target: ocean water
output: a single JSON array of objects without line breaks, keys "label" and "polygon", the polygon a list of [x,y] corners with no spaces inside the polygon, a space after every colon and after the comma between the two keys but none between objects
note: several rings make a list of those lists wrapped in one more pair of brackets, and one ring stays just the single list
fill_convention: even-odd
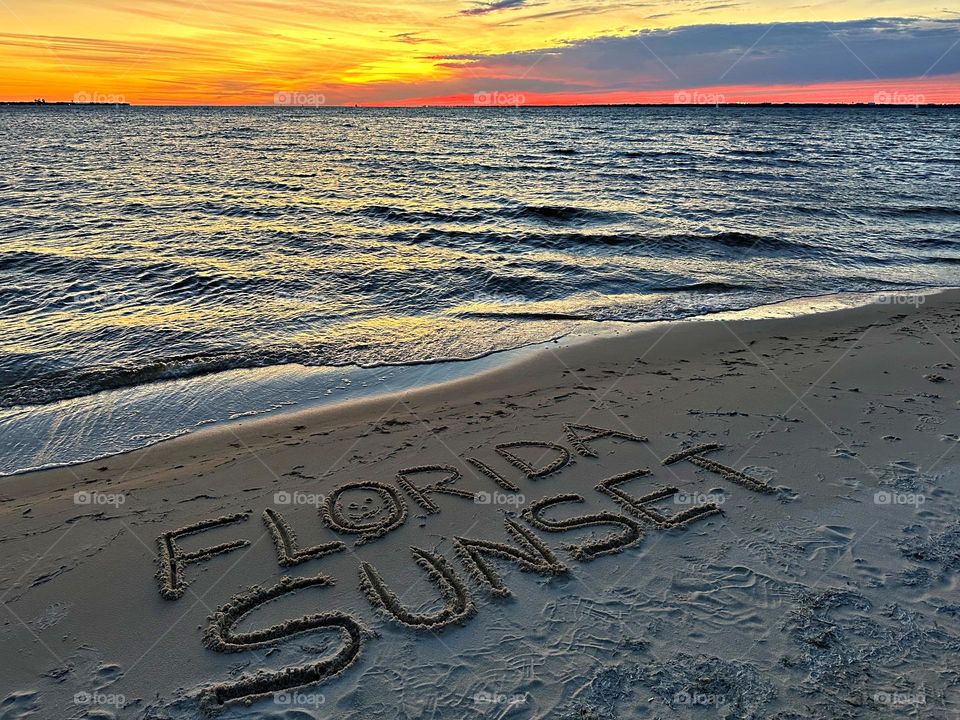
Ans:
[{"label": "ocean water", "polygon": [[[263,410],[249,395],[164,424],[162,411],[129,416],[128,400],[162,392],[169,408],[201,377],[228,396],[251,370],[275,376],[294,368],[322,381],[315,392],[385,383],[393,366],[474,357],[559,337],[602,321],[641,323],[746,308],[804,296],[960,285],[960,110],[941,108],[475,108],[464,109],[0,107],[0,320],[0,472],[91,456],[90,439],[64,430],[64,416],[116,426],[119,407],[127,408],[115,451],[206,422]],[[281,403],[298,404],[302,396],[290,389]]]}]

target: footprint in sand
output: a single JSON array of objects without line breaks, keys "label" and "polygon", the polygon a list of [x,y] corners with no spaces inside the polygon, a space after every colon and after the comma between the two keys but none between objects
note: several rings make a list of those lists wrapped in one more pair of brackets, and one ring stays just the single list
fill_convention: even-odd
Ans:
[{"label": "footprint in sand", "polygon": [[0,720],[19,720],[34,717],[39,709],[39,706],[37,701],[38,693],[34,691],[23,691],[10,694],[0,703]]},{"label": "footprint in sand", "polygon": [[787,604],[792,592],[793,584],[783,582],[769,575],[758,573],[745,565],[733,566],[709,564],[698,577],[675,576],[671,585],[671,593],[683,598],[682,609],[693,619],[695,627],[710,628],[718,632],[727,630],[731,626],[739,628],[742,633],[751,629],[759,631],[765,626],[763,610],[775,610]]},{"label": "footprint in sand", "polygon": [[40,630],[46,630],[56,625],[67,617],[73,605],[70,603],[61,603],[57,602],[50,605],[37,617],[29,621],[29,624]]},{"label": "footprint in sand", "polygon": [[809,562],[820,560],[824,564],[834,562],[852,543],[856,534],[853,528],[842,526],[821,525],[816,528],[808,530],[803,536],[794,541],[794,545],[803,553]]}]

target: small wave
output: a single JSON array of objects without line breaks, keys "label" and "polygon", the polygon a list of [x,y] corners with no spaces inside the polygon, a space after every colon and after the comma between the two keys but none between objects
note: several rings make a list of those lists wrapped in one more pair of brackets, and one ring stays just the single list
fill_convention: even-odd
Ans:
[{"label": "small wave", "polygon": [[476,319],[499,319],[545,321],[589,321],[594,319],[588,316],[571,313],[526,311],[494,311],[468,311],[456,314],[460,317]]},{"label": "small wave", "polygon": [[[653,176],[630,171],[617,170],[615,173],[609,173],[607,176],[619,182],[627,181],[636,182],[646,182],[654,180]],[[639,197],[651,194],[634,187],[633,192]]]},{"label": "small wave", "polygon": [[148,216],[154,216],[162,214],[163,208],[156,207],[141,201],[132,201],[121,204],[119,210],[121,213],[130,215],[138,218]]},{"label": "small wave", "polygon": [[493,208],[452,208],[441,211],[415,210],[383,205],[367,205],[343,211],[344,214],[363,216],[391,222],[418,224],[433,222],[444,223],[470,223],[479,222],[491,215],[497,209]]},{"label": "small wave", "polygon": [[803,215],[829,216],[850,219],[849,214],[843,210],[838,208],[832,208],[821,205],[807,205],[796,203],[791,204],[785,204],[781,206],[782,210]]},{"label": "small wave", "polygon": [[[179,212],[198,212],[203,214],[231,218],[277,219],[290,211],[286,208],[281,208],[261,204],[251,205],[243,205],[222,201],[208,200],[188,203],[181,208]],[[297,210],[302,213],[302,208]]]},{"label": "small wave", "polygon": [[501,252],[518,249],[524,246],[554,250],[572,250],[585,247],[642,247],[651,254],[671,254],[696,248],[708,248],[718,245],[737,250],[794,250],[798,252],[807,252],[813,249],[810,245],[774,236],[763,236],[741,231],[728,231],[710,234],[678,234],[660,235],[624,232],[604,233],[572,232],[511,232],[430,228],[414,232],[395,232],[386,237],[391,241],[406,244],[428,244],[461,249],[469,248],[473,252]]},{"label": "small wave", "polygon": [[197,135],[198,136],[188,136],[188,139],[252,139],[260,136],[264,133],[261,129],[254,127],[234,127],[232,128],[222,128]]},{"label": "small wave", "polygon": [[887,205],[885,206],[856,208],[862,212],[875,216],[897,218],[918,218],[922,219],[953,218],[960,217],[960,207],[937,205]]},{"label": "small wave", "polygon": [[302,282],[278,280],[254,276],[242,277],[222,274],[212,275],[212,274],[190,273],[180,275],[171,281],[162,282],[156,296],[168,300],[175,297],[182,297],[196,301],[205,297],[213,297],[215,292],[218,296],[226,293],[257,293],[268,294],[272,292],[295,292],[302,291],[308,287]]},{"label": "small wave", "polygon": [[559,205],[534,205],[518,204],[514,205],[471,208],[449,208],[442,211],[424,210],[410,210],[396,207],[377,205],[360,207],[347,212],[394,222],[417,223],[476,223],[498,218],[517,220],[536,220],[548,223],[609,222],[622,218],[624,214],[575,206]]},{"label": "small wave", "polygon": [[583,222],[592,221],[597,222],[618,220],[622,216],[621,214],[581,207],[564,205],[520,205],[503,209],[499,213],[507,218],[527,218],[551,222]]},{"label": "small wave", "polygon": [[731,292],[751,289],[749,286],[735,283],[731,283],[720,281],[704,281],[684,285],[656,288],[656,292],[701,292],[706,293]]},{"label": "small wave", "polygon": [[722,169],[704,171],[704,176],[715,179],[735,181],[750,180],[775,181],[778,182],[794,182],[799,179],[796,175],[783,172],[765,172],[758,169],[750,170]]},{"label": "small wave", "polygon": [[738,157],[768,157],[781,155],[781,151],[777,149],[732,149],[724,152],[723,154]]},{"label": "small wave", "polygon": [[633,159],[650,158],[675,159],[696,157],[696,154],[678,151],[656,151],[632,150],[630,151],[623,151],[618,154],[622,157]]},{"label": "small wave", "polygon": [[285,183],[280,181],[272,180],[246,178],[235,183],[234,186],[238,187],[262,190],[269,190],[289,192],[301,192],[305,190],[304,186]]},{"label": "small wave", "polygon": [[0,252],[0,271],[29,274],[67,276],[89,275],[102,272],[104,267],[112,264],[99,258],[67,256],[50,253],[27,251],[15,251],[13,252]]},{"label": "small wave", "polygon": [[209,244],[191,244],[185,247],[181,245],[171,248],[172,252],[167,253],[165,247],[163,254],[168,254],[172,257],[181,260],[186,257],[211,258],[235,261],[255,260],[262,257],[263,251],[255,247],[240,247],[233,245],[224,245],[213,242]]},{"label": "small wave", "polygon": [[735,248],[754,247],[760,245],[768,247],[784,247],[795,243],[785,242],[770,236],[762,236],[747,232],[733,231],[726,231],[710,235],[700,236],[690,235],[685,237],[697,240],[721,244],[725,246]]},{"label": "small wave", "polygon": [[[610,312],[610,307],[598,312],[560,312],[516,309],[490,310],[469,310],[456,313],[457,317],[477,319],[540,321],[585,321],[598,322],[609,319],[614,319]],[[726,293],[749,290],[748,286],[720,281],[704,281],[685,284],[652,287],[638,290],[652,295],[659,294],[666,295],[685,292],[706,294],[717,293]],[[627,322],[627,318],[618,318]]]},{"label": "small wave", "polygon": [[296,353],[288,351],[261,351],[254,354],[241,351],[177,356],[143,365],[121,365],[63,370],[44,373],[24,381],[0,389],[0,407],[43,405],[58,401],[90,395],[104,391],[168,380],[197,376],[236,369],[263,367],[297,362],[299,358]]},{"label": "small wave", "polygon": [[890,212],[901,215],[927,217],[938,217],[955,218],[960,217],[960,207],[950,206],[929,206],[920,205],[916,206],[904,206],[891,208]]},{"label": "small wave", "polygon": [[6,287],[0,287],[0,311],[11,314],[30,310],[36,307],[36,302],[34,298],[34,289],[27,287],[10,286]]},{"label": "small wave", "polygon": [[911,240],[909,244],[919,246],[925,248],[954,248],[960,241],[960,237],[954,238],[951,237],[937,238],[926,237],[928,238],[918,238]]},{"label": "small wave", "polygon": [[47,257],[46,254],[24,251],[16,251],[14,252],[0,252],[0,271],[16,271],[32,263],[42,264]]}]

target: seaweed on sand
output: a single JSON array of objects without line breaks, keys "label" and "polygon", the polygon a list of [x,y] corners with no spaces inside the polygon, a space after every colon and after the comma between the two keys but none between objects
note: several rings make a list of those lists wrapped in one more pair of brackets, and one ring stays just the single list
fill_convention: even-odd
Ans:
[{"label": "seaweed on sand", "polygon": [[692,656],[684,652],[679,652],[666,661],[649,663],[639,666],[638,681],[652,689],[653,693],[672,708],[683,708],[687,713],[691,707],[700,707],[711,716],[734,720],[767,720],[770,716],[766,708],[777,696],[775,687],[765,679],[760,670],[749,662],[730,660],[704,655]]},{"label": "seaweed on sand", "polygon": [[798,593],[794,606],[785,619],[784,626],[797,648],[797,653],[780,661],[784,666],[801,670],[805,677],[802,684],[808,693],[820,696],[838,694],[844,697],[859,693],[866,700],[878,690],[877,683],[885,672],[891,676],[899,676],[906,664],[921,666],[960,654],[960,638],[939,624],[926,621],[923,615],[890,603],[877,607],[856,590],[841,588],[802,588]]},{"label": "seaweed on sand", "polygon": [[960,522],[956,522],[939,532],[932,532],[923,526],[917,525],[906,529],[907,536],[897,544],[901,552],[908,560],[936,565],[940,576],[944,576],[953,571],[960,570]]}]

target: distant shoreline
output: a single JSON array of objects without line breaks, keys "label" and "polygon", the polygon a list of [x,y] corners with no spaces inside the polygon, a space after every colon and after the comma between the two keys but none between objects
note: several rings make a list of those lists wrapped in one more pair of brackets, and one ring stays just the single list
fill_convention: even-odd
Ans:
[{"label": "distant shoreline", "polygon": [[356,109],[408,109],[445,108],[466,109],[473,108],[481,110],[551,108],[564,109],[583,108],[778,108],[887,109],[952,108],[960,108],[960,103],[923,103],[919,104],[893,103],[774,103],[769,102],[745,103],[612,103],[554,104],[488,105],[462,104],[402,104],[380,105],[346,104],[340,105],[275,105],[271,104],[251,105],[210,104],[188,105],[163,105],[120,103],[80,103],[68,101],[39,103],[32,101],[0,101],[0,107],[137,107],[160,108],[254,108],[301,109],[345,108]]},{"label": "distant shoreline", "polygon": [[96,102],[82,103],[70,101],[57,101],[47,102],[25,101],[0,101],[0,106],[25,106],[36,107],[61,106],[130,106],[130,103],[122,102],[106,102],[102,103]]}]

